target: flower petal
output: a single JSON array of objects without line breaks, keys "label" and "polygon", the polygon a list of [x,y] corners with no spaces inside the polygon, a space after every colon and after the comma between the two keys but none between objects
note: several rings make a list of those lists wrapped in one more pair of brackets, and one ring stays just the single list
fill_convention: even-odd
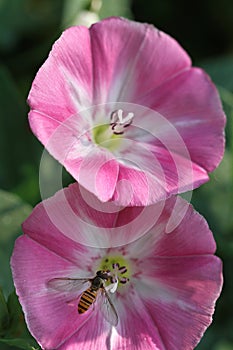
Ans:
[{"label": "flower petal", "polygon": [[88,153],[81,163],[78,176],[78,180],[80,184],[88,190],[96,195],[101,201],[105,202],[111,199],[113,195],[117,181],[119,168],[118,162],[114,158],[107,150],[96,147],[92,151]]},{"label": "flower petal", "polygon": [[96,92],[94,96],[94,103],[101,103],[109,101],[124,101],[137,103],[138,97],[155,87],[160,85],[169,78],[174,75],[190,66],[190,59],[186,53],[174,39],[150,25],[138,23],[121,18],[116,18],[112,17],[101,21],[93,25],[90,29],[92,44],[93,61],[94,69],[94,91]]},{"label": "flower petal", "polygon": [[[131,140],[126,140],[129,147],[125,149],[122,157],[127,166],[120,165],[118,181],[115,194],[113,198],[117,202],[126,205],[139,205],[143,206],[152,204],[165,199],[172,194],[180,193],[191,190],[208,180],[208,175],[204,169],[192,162],[191,158],[186,158],[187,154],[183,156],[159,146],[150,146]],[[120,181],[124,181],[121,185]],[[125,199],[129,202],[124,202]]]},{"label": "flower petal", "polygon": [[[142,300],[136,291],[131,290],[128,294],[121,298],[117,301],[116,306],[118,312],[119,318],[119,325],[113,332],[111,339],[111,349],[114,350],[120,349],[155,350],[165,350],[162,339],[157,327],[153,321],[150,314],[144,305]],[[133,327],[131,326],[133,321]]]},{"label": "flower petal", "polygon": [[[167,200],[162,214],[157,225],[157,227],[160,227],[157,232],[159,233],[154,241],[155,242],[153,255],[160,256],[180,256],[214,254],[216,250],[216,244],[212,232],[211,232],[205,219],[197,212],[193,208],[190,204],[180,197],[174,197],[168,200]],[[154,229],[156,233],[157,228],[155,225]],[[154,232],[152,228],[151,233]]]},{"label": "flower petal", "polygon": [[156,207],[152,206],[145,207],[125,207],[117,206],[111,202],[103,203],[94,195],[75,183],[71,185],[67,188],[58,192],[52,197],[44,201],[35,207],[31,215],[27,218],[23,224],[23,231],[32,239],[62,257],[76,264],[77,254],[79,254],[81,263],[80,267],[84,267],[91,264],[91,257],[95,257],[100,248],[106,248],[120,246],[131,242],[144,235],[157,221],[163,209],[164,203],[158,203]]},{"label": "flower petal", "polygon": [[[217,91],[207,75],[201,69],[193,68],[180,73],[166,82],[161,86],[152,90],[147,94],[139,98],[138,103],[149,107],[157,111],[171,123],[176,129],[185,144],[190,155],[191,160],[208,171],[212,171],[219,163],[222,158],[224,149],[224,137],[223,130],[225,123],[225,117]],[[150,129],[161,141],[165,140],[169,140],[169,149],[175,152],[180,153],[175,135],[172,128],[163,127],[160,123],[160,129],[153,130],[157,125],[150,123]],[[141,127],[148,127],[148,121],[144,119],[140,121]]]},{"label": "flower petal", "polygon": [[106,322],[101,313],[96,310],[95,317],[90,317],[87,324],[84,324],[74,335],[58,348],[58,350],[85,350],[89,349],[94,350],[109,350],[109,342],[110,338],[111,330],[110,324]]},{"label": "flower petal", "polygon": [[[90,39],[89,30],[85,27],[79,26],[67,29],[57,41],[54,45],[48,58],[38,72],[31,89],[28,100],[30,106],[33,110],[40,111],[61,122],[71,115],[77,112],[77,106],[88,106],[92,98],[92,60]],[[33,130],[36,134],[35,124]],[[37,128],[41,127],[37,124]]]},{"label": "flower petal", "polygon": [[[200,340],[204,332],[211,322],[216,300],[219,296],[222,286],[222,265],[219,258],[212,256],[193,256],[195,257],[154,258],[148,260],[143,267],[144,274],[141,282],[137,281],[135,286],[140,294],[151,317],[158,328],[166,349],[182,349],[187,350],[195,347]],[[149,272],[149,277],[146,273]]]},{"label": "flower petal", "polygon": [[[62,164],[68,167],[70,162],[75,158],[76,164],[76,168],[79,169],[77,166],[82,160],[90,151],[90,147],[83,147],[83,142],[85,142],[85,133],[88,128],[87,124],[83,120],[79,115],[73,115],[67,119],[63,122],[61,122],[55,118],[41,112],[32,110],[29,114],[29,118],[31,127],[34,132],[39,139],[45,146],[48,151]],[[75,171],[71,169],[74,177],[77,177],[78,170]]]},{"label": "flower petal", "polygon": [[116,190],[113,197],[114,202],[119,205],[130,206],[140,206],[149,205],[155,202],[163,200],[167,197],[167,193],[163,186],[161,186],[160,182],[149,173],[120,165],[118,180]]},{"label": "flower petal", "polygon": [[65,259],[60,257],[56,254],[31,239],[25,235],[17,239],[11,262],[12,270],[17,293],[24,312],[27,324],[30,331],[44,349],[55,349],[81,327],[85,322],[87,316],[83,317],[78,317],[77,303],[70,303],[70,300],[78,297],[77,293],[72,294],[63,293],[48,289],[47,282],[51,279],[57,277],[77,277],[77,266]]},{"label": "flower petal", "polygon": [[[180,197],[173,196],[164,203],[163,210],[158,221],[156,221],[154,226],[140,239],[131,244],[129,248],[129,254],[132,256],[136,256],[140,254],[142,260],[149,257],[159,256],[163,257],[184,256],[196,256],[209,254],[211,255],[215,253],[216,247],[212,232],[211,232],[205,219],[197,212],[193,208],[190,204]],[[154,206],[154,212],[159,209],[158,206],[159,203]]]},{"label": "flower petal", "polygon": [[[63,191],[61,191],[53,197],[36,206],[30,216],[25,221],[22,226],[24,233],[28,235],[33,240],[50,251],[75,264],[79,264],[77,261],[77,254],[82,255],[82,262],[79,266],[80,269],[88,260],[87,259],[89,250],[85,245],[79,244],[77,239],[70,240],[68,237],[71,229],[69,225],[71,220],[72,210],[68,205]],[[80,229],[78,224],[75,228],[73,224],[73,237],[78,234]],[[63,215],[60,214],[62,213],[57,209],[61,207]]]}]

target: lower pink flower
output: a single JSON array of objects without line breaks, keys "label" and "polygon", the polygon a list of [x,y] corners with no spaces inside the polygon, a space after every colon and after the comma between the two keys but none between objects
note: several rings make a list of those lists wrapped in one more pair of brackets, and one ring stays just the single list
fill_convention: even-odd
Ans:
[{"label": "lower pink flower", "polygon": [[[90,349],[125,349],[189,350],[194,348],[211,322],[215,304],[222,288],[222,263],[214,254],[216,247],[212,234],[205,220],[182,199],[178,199],[178,205],[174,206],[176,199],[172,197],[163,203],[163,207],[159,204],[144,208],[131,207],[123,209],[106,206],[84,190],[80,191],[78,184],[74,184],[37,206],[23,225],[24,234],[16,242],[11,262],[16,290],[23,308],[28,328],[43,349],[75,350]],[[78,310],[81,294],[90,287],[92,282],[78,282],[74,279],[93,279],[98,271],[107,271],[108,276],[104,282],[113,306],[107,301],[102,288],[98,288],[96,300],[82,314]],[[184,216],[181,222],[170,234],[166,233],[166,227],[171,215],[175,217]],[[92,198],[95,208],[87,204]],[[109,315],[102,310],[109,308]]]}]

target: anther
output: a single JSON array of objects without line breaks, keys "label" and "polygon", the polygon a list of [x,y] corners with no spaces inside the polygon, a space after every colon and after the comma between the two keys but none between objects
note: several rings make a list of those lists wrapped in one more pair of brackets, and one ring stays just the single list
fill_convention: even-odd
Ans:
[{"label": "anther", "polygon": [[118,270],[120,266],[119,263],[113,263],[112,265],[113,269],[114,269],[118,268]]},{"label": "anther", "polygon": [[122,274],[123,274],[127,272],[127,268],[124,266],[121,267],[117,270]]},{"label": "anther", "polygon": [[129,280],[129,278],[124,277],[120,277],[119,279],[120,283],[124,284],[128,282]]},{"label": "anther", "polygon": [[131,125],[132,122],[134,117],[134,113],[130,112],[124,117],[123,116],[123,111],[124,110],[120,109],[113,112],[112,113],[110,118],[111,120],[110,124],[112,127],[113,133],[117,135],[123,134],[124,132],[124,128],[125,128]]},{"label": "anther", "polygon": [[111,283],[115,283],[119,280],[117,278],[112,276],[111,279]]}]

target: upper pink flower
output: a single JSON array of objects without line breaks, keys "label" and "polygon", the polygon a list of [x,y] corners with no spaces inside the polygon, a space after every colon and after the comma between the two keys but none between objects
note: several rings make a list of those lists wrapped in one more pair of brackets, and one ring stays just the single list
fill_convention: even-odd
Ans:
[{"label": "upper pink flower", "polygon": [[[220,294],[222,283],[222,268],[220,259],[213,255],[216,249],[213,237],[205,220],[182,199],[178,198],[179,206],[174,207],[175,197],[169,198],[161,209],[160,203],[144,208],[129,207],[114,213],[92,194],[80,190],[77,183],[62,191],[58,192],[55,196],[38,205],[23,225],[24,235],[17,239],[11,262],[16,290],[23,308],[29,329],[43,349],[76,350],[90,349],[95,350],[119,349],[190,350],[194,348],[211,322],[216,300]],[[82,314],[77,311],[81,293],[88,288],[88,283],[75,283],[72,278],[93,278],[98,270],[108,270],[114,279],[113,284],[116,288],[110,290],[109,294],[118,316],[111,317],[103,313],[101,293],[90,309]],[[184,217],[180,225],[170,233],[166,233],[166,226],[172,215]],[[83,199],[95,204],[94,210]],[[103,212],[107,207],[110,213]],[[132,242],[135,236],[140,238]],[[117,241],[123,245],[116,246]]]},{"label": "upper pink flower", "polygon": [[31,109],[29,117],[32,130],[53,156],[58,159],[79,183],[93,193],[103,202],[113,200],[122,205],[147,205],[168,197],[172,194],[186,191],[196,187],[208,180],[208,173],[214,170],[222,158],[224,146],[224,136],[223,131],[225,119],[217,91],[207,75],[200,69],[191,67],[190,58],[174,39],[150,25],[138,23],[121,18],[109,18],[95,24],[89,29],[80,25],[67,29],[54,45],[48,58],[40,69],[33,83],[28,99]]}]

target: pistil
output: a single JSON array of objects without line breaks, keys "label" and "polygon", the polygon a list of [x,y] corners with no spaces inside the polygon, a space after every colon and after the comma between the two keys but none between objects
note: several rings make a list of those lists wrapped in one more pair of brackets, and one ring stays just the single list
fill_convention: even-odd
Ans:
[{"label": "pistil", "polygon": [[107,256],[101,261],[99,269],[102,270],[107,271],[107,272],[109,276],[109,283],[114,284],[116,284],[116,289],[124,285],[128,282],[130,281],[131,272],[130,271],[130,266],[126,259],[121,256]]},{"label": "pistil", "polygon": [[122,136],[127,128],[133,123],[134,113],[130,112],[128,114],[124,113],[122,109],[117,110],[112,112],[110,116],[110,124],[103,124],[97,125],[92,129],[93,140],[96,144],[108,149],[111,151],[117,150],[121,146]]},{"label": "pistil", "polygon": [[123,114],[123,110],[120,109],[113,112],[112,111],[111,118],[111,122],[110,124],[115,135],[120,135],[124,134],[124,129],[130,126],[132,123],[134,117],[134,113],[130,112],[124,118]]}]

